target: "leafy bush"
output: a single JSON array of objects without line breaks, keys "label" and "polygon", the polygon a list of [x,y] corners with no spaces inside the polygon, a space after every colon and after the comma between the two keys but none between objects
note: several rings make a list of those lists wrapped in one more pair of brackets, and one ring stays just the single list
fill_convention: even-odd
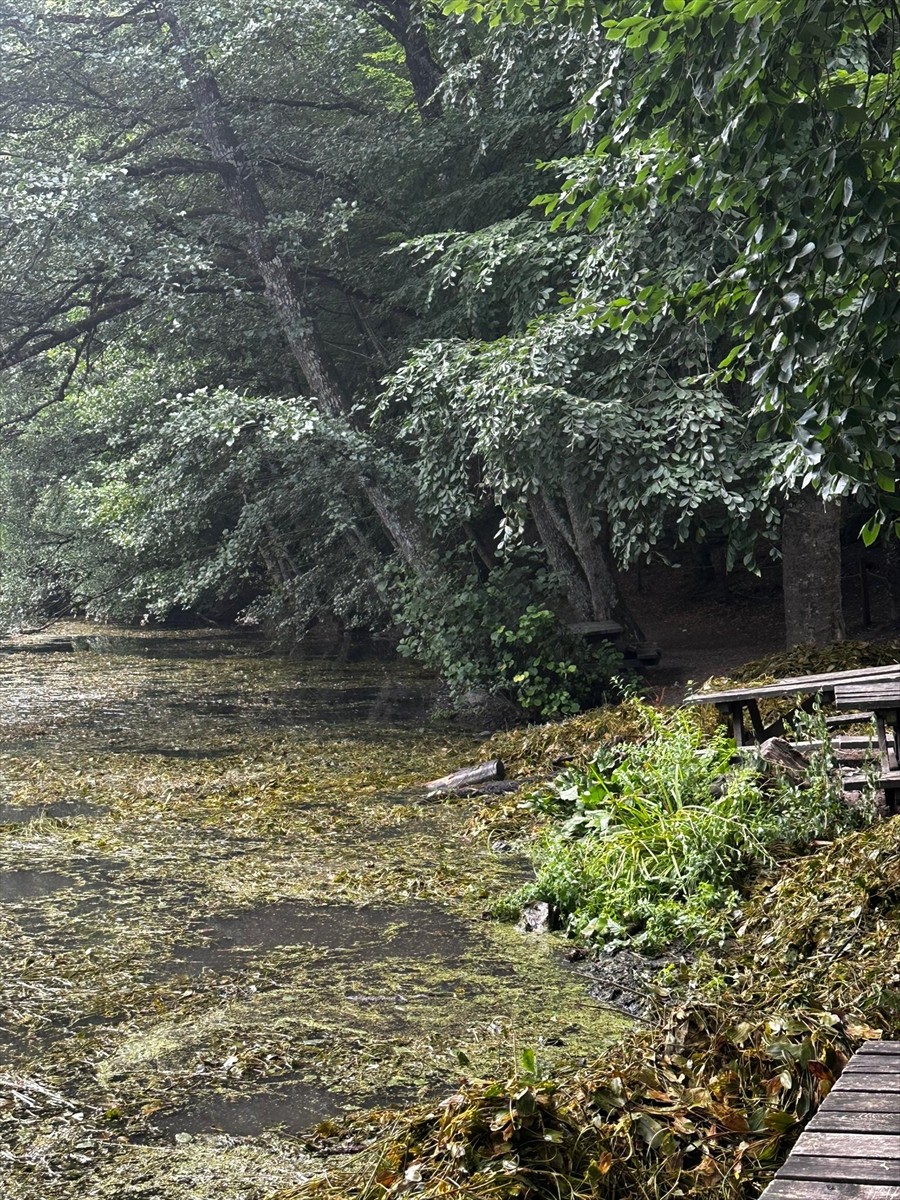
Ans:
[{"label": "leafy bush", "polygon": [[496,651],[496,670],[502,689],[526,713],[546,717],[579,713],[584,705],[596,700],[616,687],[620,687],[616,674],[622,663],[621,654],[607,643],[588,647],[566,631],[550,610],[530,604],[513,627],[501,625],[491,633],[490,640]]},{"label": "leafy bush", "polygon": [[395,616],[404,634],[399,650],[439,672],[456,698],[478,688],[510,699],[526,716],[541,718],[570,715],[623,692],[617,675],[622,666],[621,654],[609,645],[592,646],[570,632],[549,606],[557,585],[553,576],[542,564],[540,554],[522,547],[495,568],[485,582],[476,578],[473,570],[449,558],[437,565],[431,582],[410,578],[395,566],[390,581],[390,592],[396,597]]},{"label": "leafy bush", "polygon": [[866,814],[844,807],[827,752],[814,759],[804,788],[785,780],[765,780],[751,760],[733,767],[734,744],[721,729],[708,736],[695,713],[681,710],[666,714],[645,707],[645,719],[652,732],[641,744],[601,747],[589,767],[564,773],[536,803],[556,819],[535,848],[537,879],[533,894],[556,905],[568,917],[571,932],[608,945],[629,941],[651,950],[678,938],[686,942],[727,937],[741,911],[740,886],[749,873],[774,861],[777,855],[863,822]]}]

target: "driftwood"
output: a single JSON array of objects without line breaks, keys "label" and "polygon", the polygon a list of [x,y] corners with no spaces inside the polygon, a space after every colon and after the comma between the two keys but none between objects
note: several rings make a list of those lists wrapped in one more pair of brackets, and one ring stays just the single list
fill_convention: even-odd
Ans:
[{"label": "driftwood", "polygon": [[809,759],[797,750],[785,739],[777,737],[772,737],[762,743],[759,748],[759,753],[763,760],[772,766],[781,770],[795,780],[800,780],[806,777],[809,767]]},{"label": "driftwood", "polygon": [[501,759],[493,759],[478,765],[458,770],[444,777],[427,782],[425,785],[429,792],[452,791],[505,778],[505,767]]}]

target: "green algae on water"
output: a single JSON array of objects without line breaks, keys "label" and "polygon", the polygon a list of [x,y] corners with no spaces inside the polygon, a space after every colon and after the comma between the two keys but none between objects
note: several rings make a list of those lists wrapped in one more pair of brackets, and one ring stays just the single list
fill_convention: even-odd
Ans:
[{"label": "green algae on water", "polygon": [[355,1110],[386,1108],[453,1087],[460,1071],[503,1074],[528,1045],[553,1065],[595,1054],[619,1029],[618,1020],[592,1003],[554,938],[531,938],[482,917],[492,897],[524,880],[522,861],[496,849],[482,801],[428,799],[419,784],[476,758],[484,748],[469,737],[429,728],[424,718],[430,682],[406,664],[340,664],[325,659],[288,662],[260,656],[253,644],[216,633],[119,633],[111,643],[85,627],[70,627],[72,654],[30,653],[26,638],[0,657],[0,799],[8,819],[0,822],[0,946],[5,966],[0,988],[0,1134],[11,1151],[0,1167],[5,1196],[50,1200],[60,1197],[260,1198],[331,1170],[297,1141],[305,1126]]}]

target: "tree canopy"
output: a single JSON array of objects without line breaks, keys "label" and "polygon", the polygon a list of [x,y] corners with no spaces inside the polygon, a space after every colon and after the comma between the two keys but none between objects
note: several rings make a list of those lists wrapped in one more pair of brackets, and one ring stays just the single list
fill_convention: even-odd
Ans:
[{"label": "tree canopy", "polygon": [[848,499],[867,522],[866,539],[897,518],[899,145],[895,113],[897,12],[881,0],[680,0],[607,2],[348,0],[261,7],[238,0],[86,4],[86,0],[28,0],[0,6],[5,75],[0,85],[0,606],[7,625],[68,608],[129,619],[183,610],[259,620],[293,639],[319,621],[401,632],[407,647],[462,686],[501,688],[535,712],[588,701],[570,681],[611,671],[565,631],[569,621],[616,618],[639,641],[639,619],[624,601],[618,572],[690,541],[715,539],[745,568],[777,550],[782,514],[794,504]]}]

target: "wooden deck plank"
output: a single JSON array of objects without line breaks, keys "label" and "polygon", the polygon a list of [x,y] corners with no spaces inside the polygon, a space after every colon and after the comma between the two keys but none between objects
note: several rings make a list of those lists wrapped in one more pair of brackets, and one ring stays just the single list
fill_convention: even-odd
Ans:
[{"label": "wooden deck plank", "polygon": [[812,1156],[792,1154],[778,1173],[779,1178],[788,1178],[836,1182],[841,1181],[863,1183],[886,1184],[900,1186],[900,1161],[880,1158],[846,1158],[839,1156]]},{"label": "wooden deck plank", "polygon": [[887,681],[883,680],[865,682],[837,683],[835,687],[835,705],[840,709],[870,709],[874,707],[893,707],[900,703],[900,686],[895,680]]},{"label": "wooden deck plank", "polygon": [[796,1142],[793,1151],[763,1195],[763,1200],[892,1200],[900,1200],[900,1055],[897,1042],[872,1041],[866,1043],[852,1058],[827,1097]]},{"label": "wooden deck plank", "polygon": [[877,1055],[855,1055],[847,1065],[843,1073],[889,1073],[900,1076],[900,1054],[895,1055],[889,1054],[879,1054]]},{"label": "wooden deck plank", "polygon": [[833,1091],[859,1091],[871,1093],[883,1092],[897,1095],[900,1090],[896,1073],[884,1074],[876,1072],[850,1072],[845,1070],[833,1087]]},{"label": "wooden deck plank", "polygon": [[833,692],[835,687],[843,683],[874,681],[891,682],[900,682],[900,664],[889,664],[881,667],[867,668],[805,676],[787,677],[770,684],[755,687],[731,689],[726,691],[706,693],[693,693],[683,699],[685,704],[722,703],[769,697],[775,698],[819,691]]},{"label": "wooden deck plank", "polygon": [[860,1159],[896,1160],[900,1165],[900,1133],[878,1134],[805,1131],[798,1140],[792,1152],[793,1155],[821,1156]]},{"label": "wooden deck plank", "polygon": [[832,1110],[826,1101],[807,1125],[807,1130],[814,1131],[841,1132],[866,1134],[873,1133],[900,1134],[900,1113],[866,1112]]},{"label": "wooden deck plank", "polygon": [[885,1185],[781,1179],[776,1179],[763,1194],[762,1200],[900,1200],[900,1187]]},{"label": "wooden deck plank", "polygon": [[[869,777],[861,772],[848,775],[844,775],[841,780],[844,790],[862,790],[869,782]],[[876,785],[881,786],[887,785],[892,786],[900,784],[900,771],[879,771],[875,777]]]},{"label": "wooden deck plank", "polygon": [[888,1092],[871,1093],[832,1089],[822,1107],[827,1106],[832,1111],[874,1112],[881,1113],[900,1113],[900,1094],[892,1094]]}]

